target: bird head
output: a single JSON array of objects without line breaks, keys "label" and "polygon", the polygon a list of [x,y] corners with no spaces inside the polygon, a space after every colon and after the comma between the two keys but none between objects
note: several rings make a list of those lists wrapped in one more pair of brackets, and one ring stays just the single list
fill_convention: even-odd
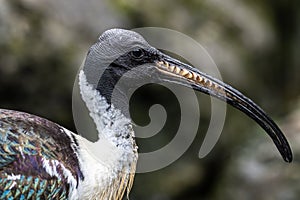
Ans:
[{"label": "bird head", "polygon": [[[98,90],[101,95],[106,98],[106,101],[111,105],[112,95],[114,90],[118,90],[120,98],[117,101],[124,102],[119,104],[117,102],[115,106],[124,112],[123,104],[127,99],[128,91],[141,81],[146,79],[150,80],[154,80],[158,82],[166,82],[185,86],[217,98],[227,103],[241,111],[258,123],[266,132],[270,136],[283,158],[287,162],[291,162],[293,158],[291,150],[287,140],[280,129],[270,117],[257,105],[251,100],[237,90],[225,83],[202,72],[195,67],[180,61],[164,53],[153,47],[139,34],[133,31],[118,29],[113,29],[105,31],[98,40],[90,49],[87,55],[84,65],[83,70],[87,78],[88,83],[92,85],[94,89]],[[121,78],[126,80],[119,85],[118,82]],[[133,71],[132,74],[127,72]]]}]

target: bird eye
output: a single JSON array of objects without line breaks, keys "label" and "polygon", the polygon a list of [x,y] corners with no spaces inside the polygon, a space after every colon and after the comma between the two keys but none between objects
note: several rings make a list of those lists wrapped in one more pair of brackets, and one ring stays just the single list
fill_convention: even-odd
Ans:
[{"label": "bird eye", "polygon": [[131,56],[136,59],[139,59],[143,57],[144,55],[144,51],[142,49],[138,49],[138,50],[131,51]]}]

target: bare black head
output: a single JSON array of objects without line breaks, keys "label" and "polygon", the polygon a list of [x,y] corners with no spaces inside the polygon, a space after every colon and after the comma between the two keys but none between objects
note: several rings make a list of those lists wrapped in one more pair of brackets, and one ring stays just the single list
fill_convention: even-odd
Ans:
[{"label": "bare black head", "polygon": [[[243,112],[257,122],[267,133],[272,139],[285,161],[291,162],[293,158],[291,150],[287,140],[279,128],[271,118],[258,106],[251,100],[232,87],[216,79],[205,74],[194,67],[173,58],[161,52],[148,44],[141,35],[135,32],[121,29],[111,29],[103,33],[99,38],[96,44],[91,47],[86,59],[83,70],[87,78],[88,83],[98,90],[101,95],[106,98],[106,100],[110,105],[113,90],[117,90],[119,98],[114,106],[125,112],[124,108],[124,104],[128,104],[128,91],[141,81],[153,79],[157,82],[169,82],[185,86],[191,87],[195,90],[208,94],[224,101]],[[121,84],[117,84],[120,78],[125,79]],[[127,73],[132,70],[134,73]]]},{"label": "bare black head", "polygon": [[[146,42],[142,36],[135,32],[121,29],[110,29],[112,30],[105,31],[99,38],[96,44],[91,47],[87,56],[85,64],[83,69],[87,77],[88,82],[94,86],[107,101],[109,104],[111,103],[113,90],[118,93],[119,98],[115,100],[121,102],[115,102],[114,106],[125,112],[126,109],[123,109],[124,103],[128,104],[128,100],[127,97],[128,91],[141,81],[146,79],[150,80],[157,76],[157,69],[152,66],[156,61],[161,59],[158,57],[161,56],[160,52],[156,49],[152,47]],[[122,84],[117,84],[121,77],[124,80]]]}]

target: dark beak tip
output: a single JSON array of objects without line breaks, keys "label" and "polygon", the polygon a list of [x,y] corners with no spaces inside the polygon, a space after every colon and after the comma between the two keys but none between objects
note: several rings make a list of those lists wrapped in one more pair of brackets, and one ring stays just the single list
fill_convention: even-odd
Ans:
[{"label": "dark beak tip", "polygon": [[282,157],[285,162],[290,163],[293,161],[293,154],[290,147],[288,146],[286,147],[284,147],[280,149],[280,153]]},{"label": "dark beak tip", "polygon": [[284,160],[285,162],[290,163],[294,160],[293,159],[292,157],[285,157]]},{"label": "dark beak tip", "polygon": [[287,163],[291,163],[293,160],[293,156],[292,152],[287,152],[284,158],[283,156],[283,158]]}]

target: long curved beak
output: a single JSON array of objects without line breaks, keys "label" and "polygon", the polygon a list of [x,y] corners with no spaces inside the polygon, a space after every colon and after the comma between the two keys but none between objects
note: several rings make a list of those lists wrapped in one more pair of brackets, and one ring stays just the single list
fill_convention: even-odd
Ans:
[{"label": "long curved beak", "polygon": [[237,90],[230,86],[206,74],[191,66],[181,62],[173,58],[166,55],[162,54],[159,60],[156,61],[156,68],[163,74],[163,79],[174,82],[181,85],[190,86],[195,90],[208,94],[226,102],[236,108],[243,112],[257,122],[266,132],[270,136],[280,153],[283,159],[287,162],[291,162],[293,158],[292,152],[288,142],[281,130],[269,116],[257,105],[250,99]]}]

